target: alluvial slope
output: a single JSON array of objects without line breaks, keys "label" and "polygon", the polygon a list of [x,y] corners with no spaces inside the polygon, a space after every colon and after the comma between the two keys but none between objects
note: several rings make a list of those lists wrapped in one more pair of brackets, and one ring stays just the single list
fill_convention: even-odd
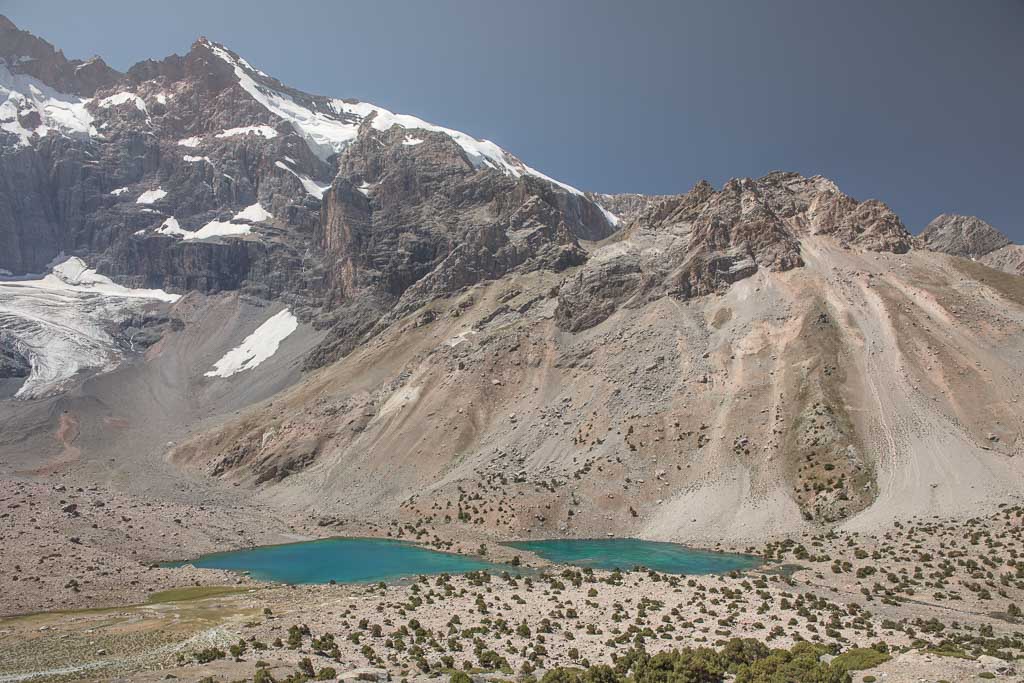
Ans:
[{"label": "alluvial slope", "polygon": [[851,200],[824,179],[774,173],[766,178],[731,182],[719,192],[703,184],[687,195],[665,199],[565,274],[540,271],[482,284],[397,319],[348,356],[240,419],[176,449],[174,460],[225,479],[259,485],[274,504],[331,519],[430,517],[502,536],[617,533],[679,539],[755,538],[815,524],[846,523],[863,528],[922,514],[976,514],[1022,489],[1013,456],[1021,451],[1018,391],[1024,360],[1004,350],[1021,348],[1024,293],[1014,277],[966,271],[969,262],[910,249],[910,237],[884,204]]},{"label": "alluvial slope", "polygon": [[[149,495],[251,498],[290,515],[333,523],[430,519],[467,532],[507,536],[627,534],[681,540],[755,539],[821,524],[863,528],[922,514],[974,515],[1024,491],[1014,458],[1021,451],[1022,281],[973,261],[920,248],[894,213],[880,201],[849,198],[830,179],[778,172],[666,197],[586,194],[541,174],[492,143],[360,102],[309,95],[282,84],[221,45],[200,38],[186,55],[140,63],[122,75],[96,62],[70,62],[45,43],[3,21],[0,25],[0,268],[15,274],[44,270],[61,251],[124,286],[189,294],[160,311],[145,354],[115,349],[127,365],[102,376],[70,378],[65,396],[0,403],[0,415],[16,427],[0,435],[0,466],[19,473],[75,472]],[[924,244],[983,259],[1004,250],[984,227],[951,219],[928,231]],[[21,301],[0,335],[0,381],[25,382],[29,307]],[[117,335],[94,325],[108,355]],[[60,350],[42,344],[37,360]]]},{"label": "alluvial slope", "polygon": [[1024,275],[1024,246],[1017,244],[1009,244],[1005,246],[988,253],[978,259],[980,262],[993,268],[1005,272],[1017,275]]}]

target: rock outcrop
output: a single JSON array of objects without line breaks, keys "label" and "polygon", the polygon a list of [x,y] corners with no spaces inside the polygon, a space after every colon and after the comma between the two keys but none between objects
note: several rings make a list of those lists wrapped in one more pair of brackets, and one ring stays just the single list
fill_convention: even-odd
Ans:
[{"label": "rock outcrop", "polygon": [[933,219],[918,237],[919,243],[927,249],[974,260],[997,270],[1017,275],[1024,275],[1024,246],[1012,243],[1009,237],[985,221],[973,216],[942,214]]},{"label": "rock outcrop", "polygon": [[[439,520],[496,538],[615,535],[707,542],[765,537],[831,526],[977,512],[1024,491],[1015,456],[1024,453],[1019,395],[1022,354],[1002,352],[1024,339],[1020,281],[972,262],[913,248],[941,249],[1007,268],[1024,262],[1017,248],[970,219],[945,220],[915,240],[885,203],[848,197],[829,179],[777,172],[661,197],[587,194],[543,175],[495,144],[362,102],[316,96],[289,88],[219,44],[200,38],[185,55],[141,62],[121,75],[96,62],[70,62],[51,47],[1,21],[0,103],[0,268],[4,277],[45,270],[62,251],[97,287],[52,289],[38,277],[40,295],[27,307],[16,283],[0,283],[0,393],[32,399],[0,403],[18,428],[0,430],[0,444],[33,469],[59,433],[71,467],[148,488],[155,464],[163,485],[185,466],[207,475],[205,483],[279,508],[285,518]],[[111,312],[102,292],[118,286],[217,295],[129,299]],[[49,348],[61,343],[48,382],[31,386],[40,356],[27,342]],[[210,372],[228,357],[246,360],[266,352],[265,362],[233,373]],[[287,339],[258,333],[289,308]]]},{"label": "rock outcrop", "polygon": [[977,259],[1010,244],[1011,240],[997,229],[977,217],[951,214],[941,214],[931,221],[921,233],[919,237],[925,247],[932,250],[972,259]]},{"label": "rock outcrop", "polygon": [[1001,271],[1016,275],[1024,275],[1024,245],[1013,244],[1009,244],[986,254],[979,259],[979,262]]},{"label": "rock outcrop", "polygon": [[732,179],[719,192],[703,181],[686,194],[665,198],[644,210],[625,228],[622,238],[595,251],[585,267],[568,279],[559,292],[558,321],[567,330],[578,331],[599,323],[620,305],[641,304],[667,295],[683,300],[720,291],[763,268],[782,272],[802,265],[800,238],[826,234],[847,248],[903,253],[910,249],[912,238],[896,215],[884,204],[874,200],[858,201],[842,193],[833,182],[821,177],[806,178],[797,174],[776,172],[759,179]]},{"label": "rock outcrop", "polygon": [[[337,338],[368,327],[351,320],[375,321],[400,302],[403,310],[516,269],[565,268],[583,262],[579,240],[600,240],[613,233],[615,219],[585,194],[546,177],[492,143],[360,102],[315,96],[291,88],[263,73],[227,48],[201,37],[186,55],[145,61],[120,74],[97,61],[71,62],[47,43],[3,20],[0,24],[0,86],[7,95],[0,141],[0,269],[16,275],[43,271],[60,254],[78,256],[103,273],[127,285],[212,293],[237,289],[266,298],[288,298],[320,326],[340,326],[326,345],[338,349]],[[322,351],[313,356],[329,360],[335,354]]]}]

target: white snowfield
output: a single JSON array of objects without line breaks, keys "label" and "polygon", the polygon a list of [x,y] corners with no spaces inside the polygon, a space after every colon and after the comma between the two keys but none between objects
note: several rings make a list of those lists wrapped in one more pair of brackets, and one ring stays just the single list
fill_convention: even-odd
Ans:
[{"label": "white snowfield", "polygon": [[255,125],[253,126],[239,127],[225,130],[215,135],[218,138],[226,138],[240,135],[253,134],[259,135],[267,139],[272,139],[278,136],[277,131],[272,127],[265,125]]},{"label": "white snowfield", "polygon": [[134,93],[126,92],[121,92],[98,100],[97,106],[104,109],[125,104],[131,102],[140,111],[148,115],[148,110],[143,99]]},{"label": "white snowfield", "polygon": [[270,318],[262,324],[237,347],[229,351],[215,363],[213,369],[205,373],[205,376],[227,378],[233,375],[256,367],[276,353],[281,342],[297,329],[298,321],[289,309],[285,309]]},{"label": "white snowfield", "polygon": [[167,192],[158,187],[158,188],[152,190],[148,190],[144,192],[136,199],[136,203],[148,205],[153,203],[167,196]]},{"label": "white snowfield", "polygon": [[[238,236],[251,234],[253,224],[272,220],[272,215],[257,202],[244,208],[235,214],[229,222],[216,220],[209,222],[198,230],[190,231],[183,229],[176,218],[172,216],[167,218],[155,232],[161,234],[178,237],[184,240],[203,240],[218,237]],[[135,234],[145,234],[145,230],[141,230]]]},{"label": "white snowfield", "polygon": [[[71,136],[91,136],[99,134],[93,124],[93,116],[85,107],[91,100],[61,93],[29,76],[11,73],[4,62],[0,59],[0,129],[17,136],[19,146],[28,146],[33,133],[42,137],[53,131]],[[27,120],[25,115],[33,111],[37,113],[41,123],[34,129],[25,128],[19,121]]]},{"label": "white snowfield", "polygon": [[[341,152],[355,139],[362,124],[369,119],[374,130],[385,131],[394,127],[443,133],[457,143],[476,167],[492,168],[515,178],[528,175],[542,179],[576,195],[584,195],[577,188],[554,179],[529,166],[491,141],[479,139],[462,132],[429,123],[414,116],[394,113],[370,103],[330,99],[317,111],[297,102],[290,94],[256,81],[271,78],[218,44],[206,43],[213,53],[232,67],[241,87],[272,114],[285,121],[304,139],[312,152],[324,161]],[[0,61],[0,129],[17,134],[22,144],[27,146],[33,134],[45,135],[52,130],[63,134],[99,136],[86,105],[93,101],[60,93],[31,78],[12,74]],[[253,125],[224,130],[214,135],[219,138],[253,134],[269,139],[279,136],[277,130],[270,125]],[[148,115],[145,102],[133,93],[122,92],[104,98],[96,105],[105,108],[130,102]],[[278,162],[278,166],[296,175],[310,195],[321,199],[327,187]],[[23,129],[17,114],[27,109],[37,110],[43,123],[34,130]],[[178,140],[178,145],[189,148],[199,147],[204,142],[200,135]],[[408,134],[402,142],[406,145],[422,144],[423,138]],[[602,207],[605,216],[613,224],[619,219]]]},{"label": "white snowfield", "polygon": [[292,169],[285,163],[281,161],[276,161],[275,166],[284,170],[290,173],[298,179],[307,193],[317,199],[322,200],[325,193],[330,188],[330,184],[322,185],[309,177]]},{"label": "white snowfield", "polygon": [[268,221],[272,219],[272,215],[257,202],[240,211],[234,216],[232,220],[237,221],[244,221],[256,223]]},{"label": "white snowfield", "polygon": [[169,293],[159,289],[140,289],[128,288],[114,282],[109,278],[88,267],[86,263],[77,257],[71,257],[52,265],[50,273],[39,279],[12,279],[0,282],[10,287],[32,287],[51,290],[68,291],[96,294],[112,297],[123,298],[155,299],[169,303],[173,303],[180,299],[181,295]]},{"label": "white snowfield", "polygon": [[187,240],[201,240],[223,236],[235,236],[249,234],[251,231],[251,226],[246,224],[239,224],[214,220],[208,223],[198,230],[193,232],[187,232],[183,231],[182,239]]},{"label": "white snowfield", "polygon": [[[342,152],[357,136],[361,124],[371,117],[373,129],[385,131],[395,126],[444,133],[460,146],[475,166],[492,168],[517,178],[525,174],[541,178],[577,195],[584,194],[577,189],[554,179],[530,167],[491,141],[478,139],[462,132],[432,124],[411,115],[396,114],[375,105],[363,102],[349,103],[339,99],[329,100],[330,112],[315,111],[295,101],[290,95],[256,81],[254,77],[267,78],[266,74],[257,70],[243,59],[235,57],[221,45],[207,43],[214,54],[232,66],[242,88],[273,114],[286,121],[305,139],[312,152],[325,161],[331,156]],[[419,144],[421,140],[409,135],[407,144]]]},{"label": "white snowfield", "polygon": [[0,333],[30,361],[31,373],[15,396],[24,399],[40,398],[60,392],[79,373],[86,370],[110,371],[123,360],[124,354],[109,332],[110,328],[154,301],[173,303],[181,296],[154,289],[132,289],[117,284],[89,267],[80,259],[71,257],[53,266],[49,275],[19,278],[0,278]]},{"label": "white snowfield", "polygon": [[[161,227],[156,230],[157,233],[174,236],[184,236],[190,233],[181,228],[176,218],[172,216],[166,219],[161,226]],[[144,233],[146,231],[140,231]]]}]

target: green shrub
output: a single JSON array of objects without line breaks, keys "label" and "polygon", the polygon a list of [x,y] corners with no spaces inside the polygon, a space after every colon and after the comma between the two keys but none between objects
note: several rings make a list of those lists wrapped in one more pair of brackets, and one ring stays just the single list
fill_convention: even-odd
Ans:
[{"label": "green shrub", "polygon": [[832,662],[832,666],[843,671],[855,671],[873,668],[891,659],[891,656],[872,648],[853,648],[836,657]]},{"label": "green shrub", "polygon": [[770,655],[751,664],[740,667],[735,678],[735,683],[780,683],[792,681],[803,683],[852,683],[849,674],[844,670],[827,666],[819,661],[820,655],[824,652],[824,648],[805,642],[798,643],[790,650],[773,650]]},{"label": "green shrub", "polygon": [[216,660],[225,658],[226,654],[223,650],[215,647],[210,647],[193,654],[196,663],[203,664],[209,663]]}]

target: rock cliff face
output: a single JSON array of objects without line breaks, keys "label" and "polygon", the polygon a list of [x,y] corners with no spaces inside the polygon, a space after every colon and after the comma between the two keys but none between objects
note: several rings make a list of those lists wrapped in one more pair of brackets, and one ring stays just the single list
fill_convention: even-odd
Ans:
[{"label": "rock cliff face", "polygon": [[840,192],[833,182],[820,177],[805,178],[796,174],[778,172],[759,179],[732,179],[719,192],[703,181],[685,195],[665,198],[647,207],[626,226],[621,239],[596,251],[585,267],[566,281],[559,293],[558,321],[565,329],[579,331],[600,322],[621,305],[638,305],[667,295],[683,300],[718,292],[764,268],[770,271],[785,271],[803,265],[799,238],[825,234],[848,248],[903,253],[910,249],[911,237],[898,218],[885,204],[872,200],[860,202]]},{"label": "rock cliff face", "polygon": [[1016,275],[1024,275],[1024,246],[1016,244],[1009,244],[982,256],[978,261],[984,264],[1001,271]]},{"label": "rock cliff face", "polygon": [[[0,396],[24,391],[47,358],[54,382],[0,408],[17,428],[0,432],[0,445],[31,463],[68,421],[80,420],[74,467],[105,477],[116,454],[119,480],[148,487],[154,467],[191,468],[251,491],[280,511],[335,520],[417,520],[451,512],[453,525],[469,520],[466,491],[473,490],[472,526],[495,537],[617,534],[674,540],[756,539],[845,520],[864,528],[880,520],[978,512],[1024,490],[1014,456],[1024,453],[1019,395],[1024,359],[1005,350],[1024,340],[1024,299],[1019,279],[935,249],[1012,270],[1024,264],[1019,248],[976,219],[942,216],[918,241],[881,201],[852,199],[826,178],[778,172],[662,197],[588,194],[547,177],[493,143],[361,102],[309,95],[275,80],[221,45],[200,38],[185,55],[139,63],[121,75],[97,60],[71,62],[51,46],[0,19],[0,344]],[[61,252],[89,282],[34,279],[34,301],[9,276],[44,271]],[[123,302],[112,314],[102,292],[122,286],[149,291],[152,300]],[[239,373],[209,372],[229,357]],[[56,339],[72,352],[42,354]],[[289,329],[264,328],[284,313]],[[85,380],[79,371],[117,368]]]},{"label": "rock cliff face", "polygon": [[1001,231],[977,217],[960,215],[942,214],[933,219],[918,237],[920,244],[927,249],[971,259],[995,269],[1016,275],[1024,275],[1024,246],[1015,244]]},{"label": "rock cliff face", "polygon": [[577,239],[601,239],[612,232],[614,219],[578,190],[548,179],[492,143],[359,102],[309,95],[283,85],[220,45],[201,38],[186,55],[142,62],[121,75],[98,60],[70,61],[52,47],[3,19],[0,29],[0,86],[5,96],[0,141],[0,268],[15,275],[43,271],[57,254],[75,254],[119,282],[136,286],[209,292],[240,290],[267,298],[287,297],[326,326],[341,317],[337,311],[372,302],[370,317],[379,317],[406,294],[409,305],[520,268],[561,267],[582,261]]},{"label": "rock cliff face", "polygon": [[931,221],[918,237],[928,249],[972,259],[976,259],[999,249],[1011,243],[1010,239],[988,223],[976,217],[950,214],[941,214]]},{"label": "rock cliff face", "polygon": [[120,73],[110,67],[99,56],[86,60],[69,60],[51,44],[25,31],[20,30],[6,17],[0,15],[0,58],[13,67],[11,71],[33,77],[61,92],[90,98],[99,89],[111,86],[121,77]]}]

